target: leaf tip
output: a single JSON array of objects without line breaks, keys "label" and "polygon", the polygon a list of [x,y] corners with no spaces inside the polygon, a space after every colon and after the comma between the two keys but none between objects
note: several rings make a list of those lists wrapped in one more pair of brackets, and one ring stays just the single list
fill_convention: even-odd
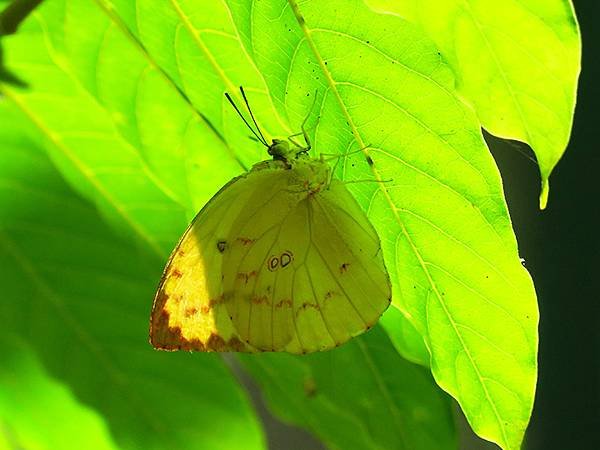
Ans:
[{"label": "leaf tip", "polygon": [[542,183],[541,190],[539,198],[539,206],[540,210],[544,210],[546,208],[548,200],[549,192],[549,182],[548,178],[543,178]]}]

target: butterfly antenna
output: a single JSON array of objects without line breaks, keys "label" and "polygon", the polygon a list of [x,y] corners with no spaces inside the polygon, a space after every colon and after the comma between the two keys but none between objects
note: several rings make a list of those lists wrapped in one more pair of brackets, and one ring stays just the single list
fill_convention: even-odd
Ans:
[{"label": "butterfly antenna", "polygon": [[242,86],[240,86],[240,90],[249,112],[256,129],[260,135],[262,139],[262,141],[267,147],[269,146],[260,129],[256,121],[248,101],[244,90]]},{"label": "butterfly antenna", "polygon": [[[235,103],[227,92],[224,93],[226,97],[237,113],[256,138],[257,140],[267,147],[269,147],[269,146],[266,142],[266,141],[262,135],[262,132],[259,136],[256,132],[245,118]],[[244,95],[244,98],[247,104],[247,101]],[[260,134],[260,129],[259,132]]]}]

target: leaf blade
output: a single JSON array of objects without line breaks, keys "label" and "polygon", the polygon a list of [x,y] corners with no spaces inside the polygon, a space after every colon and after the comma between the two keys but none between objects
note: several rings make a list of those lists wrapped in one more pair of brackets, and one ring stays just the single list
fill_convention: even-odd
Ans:
[{"label": "leaf blade", "polygon": [[[228,448],[243,445],[263,449],[263,438],[245,396],[220,359],[212,354],[195,361],[187,355],[166,355],[153,351],[147,341],[147,302],[161,264],[148,247],[141,249],[132,241],[118,236],[103,223],[94,207],[77,196],[65,184],[30,132],[29,125],[16,114],[8,113],[5,104],[1,114],[0,137],[4,145],[0,173],[0,259],[5,270],[0,275],[6,298],[1,307],[2,317],[9,321],[6,328],[28,343],[50,374],[67,385],[78,399],[104,418],[116,443],[122,448]],[[194,427],[188,426],[191,417]]]},{"label": "leaf blade", "polygon": [[581,56],[581,42],[579,28],[572,2],[568,0],[536,1],[531,2],[511,1],[507,2],[448,0],[441,2],[410,2],[391,2],[387,0],[367,0],[373,8],[398,14],[421,25],[440,49],[457,76],[458,89],[472,103],[484,127],[491,133],[500,137],[519,140],[530,145],[536,155],[540,168],[541,181],[540,208],[544,209],[547,202],[550,175],[566,149],[572,127]]},{"label": "leaf blade", "polygon": [[[353,148],[363,149],[364,156],[346,157],[340,175],[349,181],[374,177],[380,188],[356,187],[352,189],[378,229],[394,286],[394,303],[422,334],[432,354],[432,370],[439,385],[457,398],[476,432],[508,449],[519,446],[532,408],[536,374],[537,334],[537,310],[531,278],[520,264],[498,173],[486,147],[473,114],[456,97],[452,75],[435,49],[417,29],[391,16],[372,17],[358,3],[329,2],[327,8],[304,1],[301,8],[291,0],[287,11],[284,4],[254,12],[256,31],[270,24],[269,33],[263,33],[263,48],[282,35],[295,42],[294,61],[280,64],[283,68],[291,67],[297,90],[285,92],[288,109],[299,110],[296,99],[318,86],[327,93],[321,101],[321,117],[313,140],[316,150],[338,148],[342,154]],[[491,348],[518,353],[517,361],[506,362],[501,371],[493,371]],[[456,326],[459,320],[490,340],[484,350]],[[485,310],[485,318],[474,318],[472,311],[486,307],[476,292],[482,285],[496,307]],[[504,307],[517,317],[517,336],[504,343],[501,326],[512,327],[512,318],[502,315]],[[520,394],[518,402],[509,404],[510,394],[491,387],[496,381],[509,382],[510,388]],[[275,16],[288,25],[293,11],[301,32],[296,34],[283,26],[274,32]],[[279,66],[274,71],[258,62],[266,77],[284,79]],[[269,48],[281,61],[290,60],[289,51],[283,52],[274,44]],[[454,374],[456,354],[466,358],[467,364]],[[335,18],[342,10],[354,20],[344,24]],[[500,320],[502,324],[489,330],[489,321]],[[459,282],[446,275],[434,265],[450,272]],[[472,396],[464,389],[467,385],[478,393]],[[410,98],[412,92],[423,93],[418,99]],[[313,77],[306,68],[320,71]],[[471,308],[460,305],[461,297]],[[519,301],[513,298],[513,284]],[[290,117],[303,115],[289,111]],[[391,130],[390,122],[400,130]]]}]

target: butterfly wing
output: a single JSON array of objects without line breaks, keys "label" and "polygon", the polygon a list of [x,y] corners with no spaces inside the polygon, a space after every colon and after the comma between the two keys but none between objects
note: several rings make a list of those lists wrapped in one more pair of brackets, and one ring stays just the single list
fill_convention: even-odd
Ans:
[{"label": "butterfly wing", "polygon": [[242,342],[230,320],[224,304],[222,277],[223,256],[230,244],[227,239],[230,229],[241,210],[255,191],[263,192],[270,183],[269,179],[274,171],[271,163],[242,176],[234,179],[222,188],[197,215],[186,231],[171,255],[163,274],[154,302],[150,326],[150,341],[155,348],[168,350],[225,351],[257,351]]},{"label": "butterfly wing", "polygon": [[223,279],[225,302],[231,320],[242,340],[258,350],[304,353],[329,349],[339,345],[370,328],[390,304],[391,290],[380,247],[378,235],[356,201],[341,182],[333,180],[327,189],[311,193],[299,188],[293,169],[272,175],[271,184],[265,191],[255,190],[233,224],[228,240],[231,244],[224,256]]}]

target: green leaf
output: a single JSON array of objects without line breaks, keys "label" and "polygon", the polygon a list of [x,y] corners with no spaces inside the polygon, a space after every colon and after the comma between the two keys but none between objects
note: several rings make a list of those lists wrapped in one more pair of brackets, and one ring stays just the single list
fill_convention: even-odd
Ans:
[{"label": "green leaf", "polygon": [[[6,111],[5,104],[0,113],[0,257],[0,282],[3,287],[3,300],[0,305],[0,316],[5,320],[3,333],[16,333],[28,343],[53,377],[68,386],[79,401],[92,408],[105,419],[115,442],[123,449],[197,449],[264,448],[262,435],[247,398],[217,355],[167,354],[154,351],[148,343],[148,314],[155,283],[163,263],[149,252],[151,247],[139,248],[131,241],[119,237],[105,225],[95,209],[68,188],[37,143],[26,137],[23,122]],[[20,361],[20,348],[3,347],[3,359]],[[27,383],[29,378],[23,377],[19,382]],[[74,435],[73,442],[84,437]],[[11,389],[4,382],[1,389]]]},{"label": "green leaf", "polygon": [[113,443],[104,421],[92,410],[80,404],[68,389],[48,375],[30,348],[13,335],[1,335],[0,340],[3,350],[0,356],[0,428],[7,442],[5,447],[0,439],[0,448],[33,448],[43,450],[92,448],[96,450],[112,450],[117,448]]},{"label": "green leaf", "polygon": [[244,364],[259,383],[269,403],[276,412],[286,420],[301,425],[317,435],[331,448],[348,449],[398,449],[423,450],[456,448],[452,417],[447,397],[434,387],[430,376],[425,369],[406,362],[396,353],[381,327],[375,327],[372,331],[335,350],[301,357],[283,354],[266,354],[242,357]]},{"label": "green leaf", "polygon": [[457,85],[461,94],[473,104],[483,126],[491,133],[501,137],[519,140],[530,145],[536,154],[542,179],[541,208],[546,206],[548,191],[548,178],[564,152],[568,143],[572,125],[578,76],[580,71],[581,47],[579,29],[571,0],[531,0],[526,2],[514,0],[500,2],[492,0],[422,0],[418,1],[367,0],[375,9],[393,12],[420,24],[440,49],[444,58],[457,76]]},{"label": "green leaf", "polygon": [[349,185],[379,231],[394,290],[394,308],[382,322],[403,355],[422,363],[430,360],[436,382],[458,400],[476,432],[506,448],[518,448],[531,411],[536,377],[537,311],[532,283],[519,259],[497,169],[485,145],[474,113],[457,98],[453,73],[421,30],[394,16],[375,14],[359,1],[304,2],[301,9],[281,1],[212,3],[201,10],[194,1],[140,1],[138,11],[123,0],[100,9],[84,1],[49,2],[18,36],[7,41],[7,62],[34,88],[28,93],[5,87],[6,96],[20,108],[43,135],[53,162],[82,195],[96,203],[106,218],[129,238],[133,237],[164,258],[194,212],[243,165],[265,158],[244,136],[248,134],[221,95],[249,78],[251,100],[261,128],[271,136],[298,130],[317,92],[317,104],[309,121],[315,152],[348,154],[339,160],[336,173],[342,179],[378,181]]},{"label": "green leaf", "polygon": [[[281,109],[285,107],[294,129],[298,127],[310,105],[304,97],[318,89],[320,120],[312,139],[317,152],[364,150],[344,158],[338,166],[338,175],[348,181],[370,179],[382,182],[350,185],[379,232],[394,287],[394,304],[409,318],[431,352],[431,365],[436,381],[459,401],[476,433],[507,448],[518,448],[531,412],[536,379],[537,331],[538,313],[531,279],[520,263],[497,169],[483,140],[476,117],[457,97],[452,72],[440,58],[437,50],[417,28],[396,17],[372,13],[360,2],[334,1],[323,3],[306,1],[300,10],[292,1],[288,7],[282,2],[255,3],[251,14],[238,18],[238,22],[250,21],[255,59]],[[365,159],[367,153],[374,163],[371,167]],[[339,20],[341,13],[352,21]]]}]

